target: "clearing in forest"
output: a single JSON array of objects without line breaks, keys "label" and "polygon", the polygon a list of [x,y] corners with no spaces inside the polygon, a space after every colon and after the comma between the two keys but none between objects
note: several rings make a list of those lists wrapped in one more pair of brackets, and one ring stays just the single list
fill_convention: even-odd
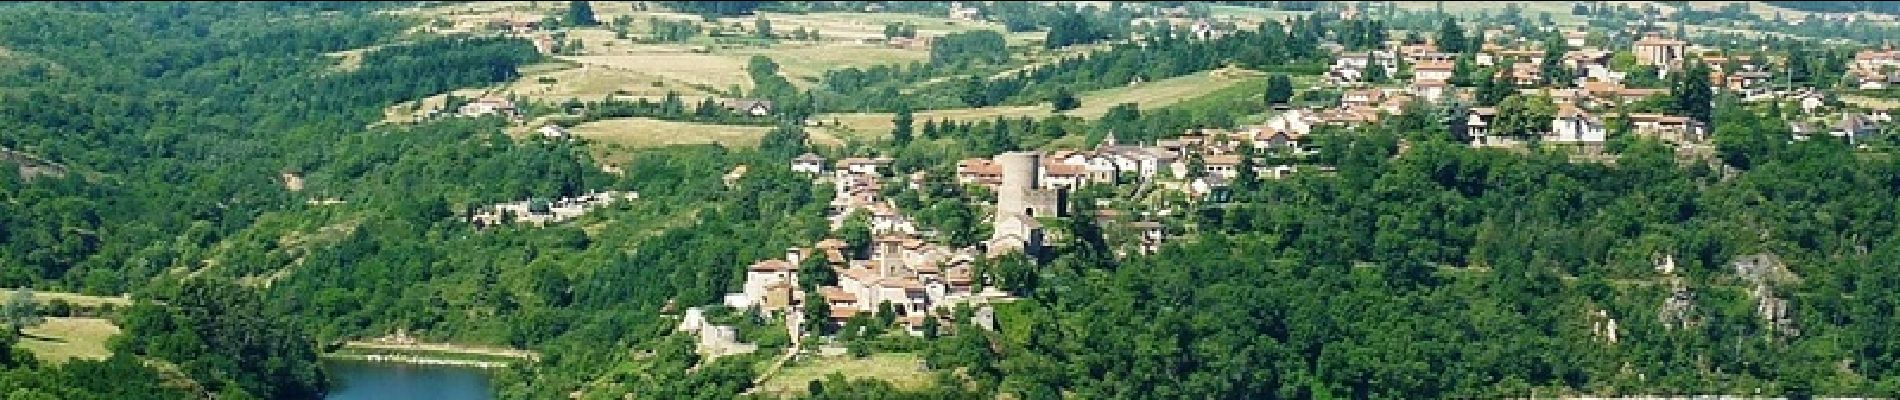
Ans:
[{"label": "clearing in forest", "polygon": [[106,340],[119,333],[120,329],[109,320],[103,318],[47,317],[42,324],[24,329],[18,346],[32,352],[38,359],[54,363],[62,363],[75,358],[98,360],[107,358],[112,354],[106,347]]}]

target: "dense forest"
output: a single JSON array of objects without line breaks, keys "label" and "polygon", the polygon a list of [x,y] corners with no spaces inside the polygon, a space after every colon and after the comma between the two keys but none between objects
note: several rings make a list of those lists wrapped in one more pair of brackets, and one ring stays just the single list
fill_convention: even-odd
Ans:
[{"label": "dense forest", "polygon": [[[323,392],[328,381],[316,366],[317,341],[304,334],[335,323],[264,311],[284,297],[264,297],[249,287],[218,278],[279,269],[283,260],[265,257],[272,245],[211,251],[242,233],[266,228],[281,213],[301,214],[306,198],[286,191],[279,174],[305,174],[317,193],[369,209],[426,210],[446,195],[460,202],[495,201],[529,194],[552,196],[583,192],[583,174],[600,174],[592,163],[566,170],[519,167],[581,158],[571,152],[508,151],[476,153],[487,142],[470,140],[464,148],[442,148],[446,138],[364,131],[388,104],[446,90],[515,78],[517,66],[539,58],[526,41],[438,36],[397,43],[396,33],[415,22],[368,13],[377,8],[401,4],[320,3],[12,3],[0,7],[0,43],[12,61],[0,76],[0,147],[60,167],[64,174],[25,177],[10,166],[0,170],[0,277],[9,285],[169,300],[117,312],[127,333],[112,361],[71,363],[55,370],[19,360],[10,374],[44,370],[39,382],[8,387],[74,387],[40,392],[60,398],[121,398],[122,388],[63,381],[65,374],[88,371],[142,383],[160,383],[134,357],[169,363],[194,383],[190,390],[211,395],[272,398],[312,397]],[[393,174],[381,164],[413,158],[417,148],[439,148],[432,160],[489,157],[500,167],[461,170],[498,175],[474,178],[410,171]],[[323,53],[390,44],[364,54],[361,68],[338,71]],[[412,177],[426,177],[459,189],[411,198],[411,190],[428,189]],[[230,259],[199,279],[177,279],[196,272],[207,258]],[[445,127],[468,132],[494,123]],[[146,388],[146,395],[160,396],[173,391]],[[422,136],[439,142],[403,144]]]}]

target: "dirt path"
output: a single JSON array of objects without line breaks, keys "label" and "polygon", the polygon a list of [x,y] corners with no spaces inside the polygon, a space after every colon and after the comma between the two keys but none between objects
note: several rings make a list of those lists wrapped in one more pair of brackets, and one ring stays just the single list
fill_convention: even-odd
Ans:
[{"label": "dirt path", "polygon": [[802,345],[802,336],[800,330],[802,319],[802,313],[792,312],[787,314],[786,327],[790,334],[792,342],[778,359],[764,371],[758,375],[744,394],[748,395],[755,394],[762,385],[778,373],[786,363],[796,355]]}]

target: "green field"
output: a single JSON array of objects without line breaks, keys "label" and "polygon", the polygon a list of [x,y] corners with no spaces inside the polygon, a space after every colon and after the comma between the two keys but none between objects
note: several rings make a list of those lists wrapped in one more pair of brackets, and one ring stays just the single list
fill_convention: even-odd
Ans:
[{"label": "green field", "polygon": [[676,145],[717,143],[725,146],[740,147],[756,146],[762,135],[772,128],[760,126],[719,125],[660,120],[645,118],[626,118],[589,122],[573,127],[572,131],[575,136],[608,144],[616,144],[634,148]]},{"label": "green field", "polygon": [[919,355],[907,353],[872,354],[862,359],[847,357],[831,357],[801,360],[793,364],[788,364],[775,375],[760,385],[757,390],[762,394],[784,396],[804,393],[811,380],[824,380],[830,373],[839,373],[850,379],[871,378],[887,381],[900,389],[913,389],[925,387],[931,384],[931,378]]},{"label": "green field", "polygon": [[109,338],[119,333],[120,329],[109,320],[102,318],[48,317],[42,324],[24,329],[18,346],[32,352],[38,359],[58,363],[62,363],[75,358],[92,359],[97,360],[109,357],[112,353],[106,348],[106,343]]}]

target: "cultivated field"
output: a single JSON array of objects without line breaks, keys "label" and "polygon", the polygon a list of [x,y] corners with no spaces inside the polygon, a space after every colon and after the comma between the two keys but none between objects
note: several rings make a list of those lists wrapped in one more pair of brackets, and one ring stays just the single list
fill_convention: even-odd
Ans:
[{"label": "cultivated field", "polygon": [[75,358],[94,359],[103,359],[109,357],[111,353],[106,346],[107,339],[119,333],[120,329],[110,321],[103,318],[85,318],[47,317],[44,323],[23,330],[24,335],[19,342],[19,346],[31,352],[39,359],[55,363],[61,363]]},{"label": "cultivated field", "polygon": [[[750,57],[758,55],[768,56],[781,65],[781,74],[797,86],[809,87],[827,70],[927,60],[928,48],[894,48],[880,44],[860,43],[860,39],[882,39],[884,25],[895,22],[913,24],[921,36],[939,36],[961,31],[981,29],[1002,30],[999,23],[952,20],[946,17],[888,13],[835,13],[789,14],[762,12],[755,16],[724,18],[702,25],[708,28],[715,24],[734,38],[697,37],[686,43],[637,43],[633,38],[621,39],[605,27],[575,28],[563,30],[566,39],[581,42],[581,54],[555,57],[568,67],[525,73],[519,80],[487,90],[493,93],[511,93],[542,101],[558,101],[570,98],[593,100],[618,92],[639,96],[659,96],[669,91],[687,95],[729,94],[731,88],[749,90],[751,83],[745,68]],[[457,4],[407,10],[403,14],[447,21],[454,27],[436,30],[449,33],[490,20],[533,20],[563,11],[566,2],[522,2],[518,1]],[[635,11],[627,2],[592,2],[598,19],[608,22],[619,16],[632,17],[628,31],[635,39],[649,32],[649,18],[700,22],[699,16],[659,11]],[[772,20],[774,31],[784,34],[803,28],[820,32],[820,41],[781,40],[769,45],[760,45],[747,38],[756,18]],[[1042,39],[1042,32],[1005,34],[1012,45],[1023,45]],[[350,68],[352,53],[336,53],[341,68]],[[482,91],[457,92],[464,96],[479,95]]]},{"label": "cultivated field", "polygon": [[758,393],[781,396],[804,393],[810,380],[823,380],[831,373],[840,373],[849,379],[872,378],[886,381],[901,389],[913,389],[925,387],[931,383],[930,376],[919,355],[904,353],[872,354],[864,359],[845,357],[832,357],[802,360],[793,365],[787,365],[758,388]]},{"label": "cultivated field", "polygon": [[[771,19],[774,31],[790,32],[800,27],[810,30],[817,30],[823,38],[832,39],[855,40],[863,38],[882,39],[884,26],[890,23],[903,23],[915,26],[919,36],[940,36],[963,31],[983,29],[1003,31],[1001,23],[985,21],[966,21],[950,19],[944,16],[927,16],[912,14],[880,13],[831,13],[789,14],[761,12],[754,16],[720,19],[720,23],[730,26],[736,23],[749,29],[756,18]],[[1040,38],[1040,34],[1006,35],[1009,44],[1023,44],[1033,39]]]},{"label": "cultivated field", "polygon": [[[1081,107],[1063,114],[1087,118],[1098,118],[1113,106],[1124,103],[1137,103],[1141,109],[1155,109],[1210,93],[1219,89],[1265,79],[1261,73],[1244,71],[1231,73],[1205,72],[1131,86],[1080,93]],[[993,119],[997,117],[1012,118],[1026,117],[1039,118],[1053,114],[1050,105],[1045,103],[1032,106],[1007,106],[923,111],[915,114],[915,121],[939,120],[974,121]],[[814,119],[830,125],[835,119],[839,135],[861,138],[881,137],[890,131],[893,113],[840,113],[818,115]]]},{"label": "cultivated field", "polygon": [[639,118],[625,118],[590,122],[573,127],[571,131],[575,136],[611,145],[620,145],[633,148],[691,144],[717,143],[728,147],[747,147],[757,145],[761,137],[772,128],[759,126],[718,125]]},{"label": "cultivated field", "polygon": [[[685,52],[650,51],[626,55],[600,55],[560,57],[561,59],[592,67],[648,75],[689,85],[706,85],[717,90],[724,90],[733,85],[749,87],[750,81],[746,71],[746,58]],[[534,80],[536,76],[525,76],[523,80]],[[692,88],[687,86],[672,88],[678,90]]]}]

